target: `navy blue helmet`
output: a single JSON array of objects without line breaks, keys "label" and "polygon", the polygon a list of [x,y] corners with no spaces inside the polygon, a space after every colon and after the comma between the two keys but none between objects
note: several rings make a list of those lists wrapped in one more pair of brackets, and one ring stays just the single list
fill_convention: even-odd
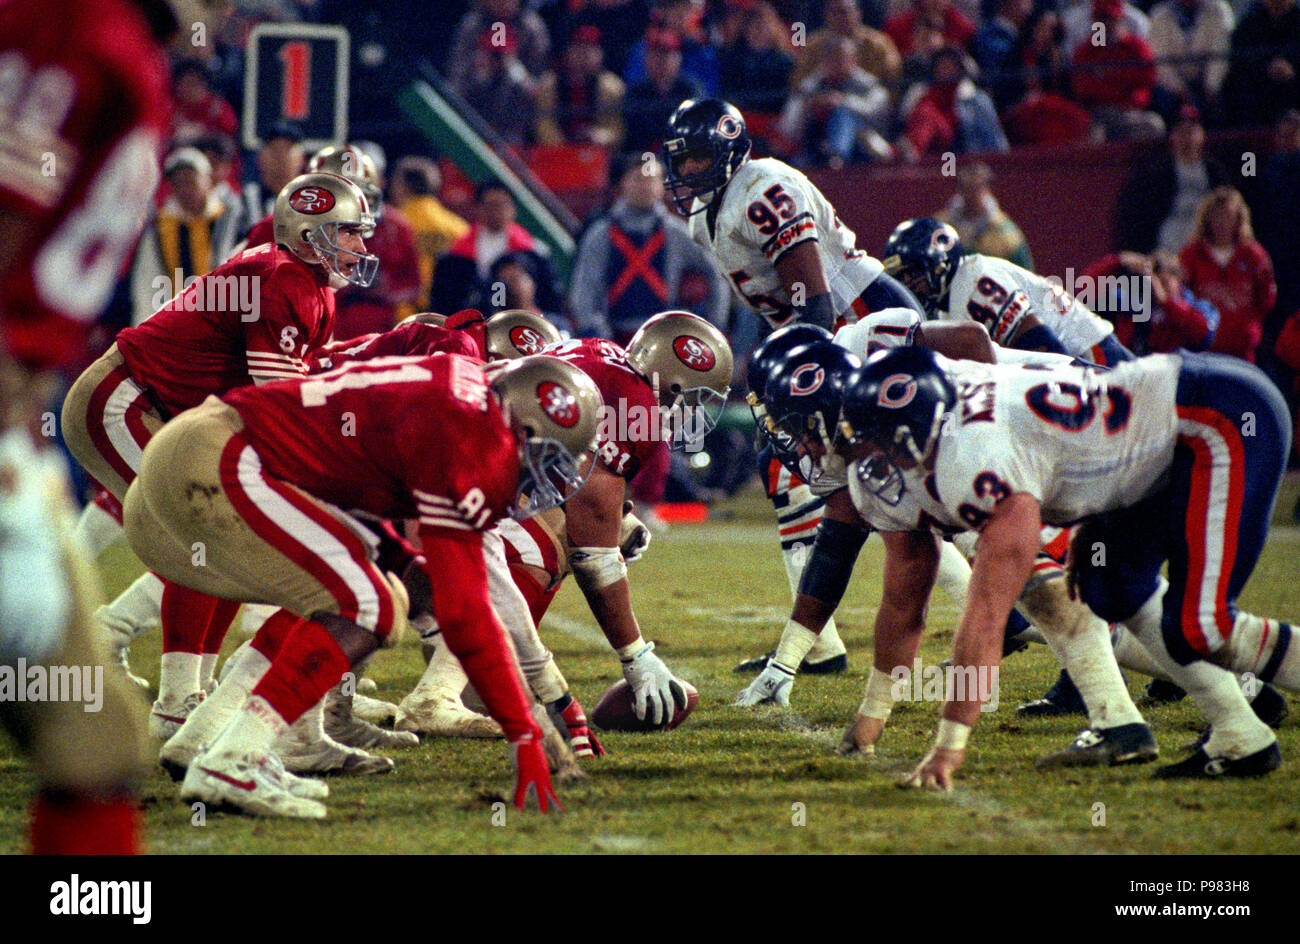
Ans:
[{"label": "navy blue helmet", "polygon": [[963,252],[958,233],[951,225],[932,218],[918,218],[902,222],[891,234],[886,244],[882,258],[885,271],[911,289],[922,302],[928,314],[933,316],[945,298]]},{"label": "navy blue helmet", "polygon": [[[681,212],[688,216],[706,209],[716,199],[732,176],[748,157],[752,145],[742,115],[735,107],[719,99],[686,99],[670,116],[664,142],[665,185]],[[709,159],[706,169],[690,174],[684,172],[683,165],[688,158]],[[692,209],[692,202],[698,198],[699,203]]]},{"label": "navy blue helmet", "polygon": [[796,322],[773,331],[757,346],[751,355],[747,370],[747,383],[752,396],[761,402],[768,377],[790,351],[797,347],[820,341],[832,341],[832,333],[826,329],[812,324]]},{"label": "navy blue helmet", "polygon": [[939,364],[933,352],[921,347],[904,346],[875,354],[847,380],[843,403],[841,431],[849,443],[871,443],[894,465],[905,469],[921,464],[930,457],[941,434],[945,415],[951,411],[957,398],[954,386]]},{"label": "navy blue helmet", "polygon": [[[782,462],[791,468],[800,469],[802,457],[813,456],[811,480],[825,470],[834,451],[846,380],[862,367],[862,362],[846,349],[825,339],[791,349],[768,377],[763,400],[766,410],[764,423],[769,439]],[[819,453],[810,452],[808,446],[816,444]]]}]

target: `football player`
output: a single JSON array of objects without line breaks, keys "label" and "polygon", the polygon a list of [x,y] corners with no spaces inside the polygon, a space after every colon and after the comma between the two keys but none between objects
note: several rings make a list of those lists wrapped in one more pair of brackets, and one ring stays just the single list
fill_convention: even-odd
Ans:
[{"label": "football player", "polygon": [[[342,284],[368,284],[374,277],[376,260],[364,250],[373,222],[366,197],[351,181],[330,174],[307,174],[292,180],[278,195],[274,211],[276,243],[247,250],[192,283],[141,325],[121,331],[115,344],[73,383],[62,408],[63,431],[70,451],[95,479],[121,500],[136,473],[143,448],[165,421],[207,398],[240,386],[302,376],[311,352],[330,339],[334,315],[334,290]],[[203,697],[203,652],[211,653],[210,666],[238,605],[199,594],[185,586],[169,585],[163,591],[161,609],[164,643],[159,696],[150,717],[151,733],[165,740]]]},{"label": "football player", "polygon": [[[750,158],[751,142],[742,116],[734,106],[714,98],[684,101],[670,117],[664,137],[665,185],[687,221],[691,237],[702,246],[743,303],[774,328],[796,321],[828,329],[884,308],[902,306],[924,311],[913,294],[883,271],[882,264],[856,247],[854,234],[841,222],[830,203],[803,173],[774,158]],[[778,461],[762,453],[759,468],[776,511],[783,558],[792,593],[796,591],[806,558],[822,515],[823,501]],[[843,672],[846,652],[832,621],[820,637],[804,671]],[[737,666],[738,671],[760,671],[769,656],[761,656]]]},{"label": "football player", "polygon": [[[5,63],[0,100],[0,361],[0,625],[0,660],[11,670],[19,663],[103,668],[105,657],[89,624],[96,583],[70,533],[71,501],[66,469],[27,427],[54,392],[46,373],[66,367],[84,352],[88,330],[104,309],[144,223],[159,176],[159,162],[170,119],[169,72],[162,44],[177,30],[177,17],[163,0],[12,0],[0,6],[0,59]],[[103,703],[97,713],[78,701],[0,704],[0,719],[32,759],[39,784],[31,819],[31,847],[35,853],[124,854],[139,849],[139,815],[133,793],[144,768],[144,707],[125,687],[126,681],[111,669],[103,678]]]},{"label": "football player", "polygon": [[[1234,671],[1294,691],[1300,684],[1300,653],[1291,644],[1291,625],[1240,611],[1235,601],[1261,553],[1290,442],[1289,416],[1277,391],[1258,369],[1234,359],[1203,354],[1154,355],[1102,372],[1073,365],[1049,368],[952,362],[913,346],[876,355],[847,382],[842,419],[851,454],[867,464],[866,488],[882,495],[902,473],[926,477],[947,513],[981,534],[967,603],[954,643],[954,663],[984,672],[997,665],[997,631],[1032,570],[1041,525],[1083,523],[1073,542],[1071,581],[1083,601],[1101,618],[1126,625],[1168,677],[1187,691],[1211,722],[1209,733],[1187,759],[1156,771],[1163,779],[1262,776],[1281,764],[1275,736],[1244,699]],[[909,778],[913,786],[948,789],[965,756],[966,741],[979,713],[981,693],[944,704],[935,745]]]},{"label": "football player", "polygon": [[[510,742],[518,769],[514,804],[522,809],[533,789],[543,811],[556,802],[540,734],[500,623],[489,601],[482,534],[506,515],[535,513],[557,505],[584,482],[582,469],[595,440],[602,399],[583,372],[549,358],[524,358],[488,375],[477,360],[441,353],[428,358],[379,358],[296,381],[239,389],[180,415],[151,440],[123,506],[127,535],[138,554],[164,576],[225,599],[272,602],[285,611],[283,636],[258,679],[228,677],[217,694],[233,684],[248,689],[244,705],[209,744],[193,744],[181,798],[230,805],[254,814],[320,818],[326,807],[278,768],[269,752],[274,741],[348,672],[382,645],[394,643],[407,621],[409,598],[399,579],[376,568],[362,527],[343,507],[387,519],[416,519],[440,630]],[[192,560],[195,545],[207,549],[202,567]]]}]

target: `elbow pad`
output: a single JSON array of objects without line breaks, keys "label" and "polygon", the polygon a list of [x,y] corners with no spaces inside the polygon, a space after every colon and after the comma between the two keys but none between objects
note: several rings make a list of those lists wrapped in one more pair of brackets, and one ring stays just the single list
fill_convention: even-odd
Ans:
[{"label": "elbow pad", "polygon": [[596,592],[618,582],[627,577],[627,569],[619,547],[575,547],[570,549],[568,563],[580,588],[586,593]]},{"label": "elbow pad", "polygon": [[799,583],[798,592],[816,599],[832,610],[837,607],[847,587],[860,551],[871,530],[824,517],[818,528],[812,549]]}]

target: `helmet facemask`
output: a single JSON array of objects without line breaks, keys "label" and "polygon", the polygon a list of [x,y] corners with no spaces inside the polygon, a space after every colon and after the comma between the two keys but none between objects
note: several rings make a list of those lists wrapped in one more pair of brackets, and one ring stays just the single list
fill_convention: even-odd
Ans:
[{"label": "helmet facemask", "polygon": [[675,396],[669,405],[661,407],[661,428],[670,432],[670,449],[690,452],[699,451],[707,434],[717,427],[727,400],[726,392],[721,393],[709,387],[697,387],[684,390],[674,388]]},{"label": "helmet facemask", "polygon": [[551,439],[533,436],[528,436],[521,441],[520,450],[521,467],[515,502],[511,510],[511,517],[519,521],[561,505],[574,493],[582,487],[590,471],[591,463],[584,463],[585,455],[575,459],[561,443]]},{"label": "helmet facemask", "polygon": [[[665,143],[665,186],[681,214],[688,217],[705,210],[710,206],[725,187],[735,169],[729,161],[726,148],[717,142],[711,142],[706,149],[688,149],[684,139],[676,139]],[[701,159],[710,158],[709,166],[704,170],[690,175],[680,172],[679,167],[688,159]],[[698,205],[692,206],[693,201],[698,201]]]},{"label": "helmet facemask", "polygon": [[[339,245],[338,236],[341,227],[355,228],[362,239],[369,239],[374,233],[374,217],[367,213],[359,223],[328,222],[305,231],[303,237],[307,244],[314,250],[327,271],[348,283],[365,288],[372,284],[377,273],[379,261],[375,255],[348,249]],[[339,260],[341,254],[351,256],[357,260],[350,275],[344,272]]]}]

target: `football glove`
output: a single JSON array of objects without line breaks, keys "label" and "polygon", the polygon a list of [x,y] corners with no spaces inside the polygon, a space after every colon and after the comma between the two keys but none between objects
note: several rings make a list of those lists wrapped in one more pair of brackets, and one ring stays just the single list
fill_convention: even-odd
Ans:
[{"label": "football glove", "polygon": [[789,703],[789,698],[795,675],[794,671],[771,659],[763,670],[738,696],[734,703],[735,706],[748,707],[766,703],[774,703],[785,708]]},{"label": "football glove", "polygon": [[548,708],[552,715],[552,719],[558,730],[564,731],[574,755],[579,758],[603,756],[607,753],[589,727],[588,720],[580,703],[570,693],[569,704],[562,710],[554,709],[559,702],[552,703]]},{"label": "football glove", "polygon": [[653,655],[654,643],[650,642],[631,659],[622,662],[623,674],[633,693],[634,712],[639,720],[646,720],[648,713],[650,722],[657,726],[671,721],[677,708],[684,708],[687,702],[684,688],[658,656]]},{"label": "football glove", "polygon": [[632,563],[642,557],[651,540],[651,533],[648,527],[632,513],[629,506],[623,517],[620,539],[620,549],[625,563]]},{"label": "football glove", "polygon": [[514,798],[514,806],[521,811],[526,808],[530,794],[535,795],[540,811],[547,812],[553,804],[557,810],[563,811],[563,807],[555,793],[551,780],[549,763],[544,750],[540,735],[530,732],[511,744],[516,768],[516,784]]}]

